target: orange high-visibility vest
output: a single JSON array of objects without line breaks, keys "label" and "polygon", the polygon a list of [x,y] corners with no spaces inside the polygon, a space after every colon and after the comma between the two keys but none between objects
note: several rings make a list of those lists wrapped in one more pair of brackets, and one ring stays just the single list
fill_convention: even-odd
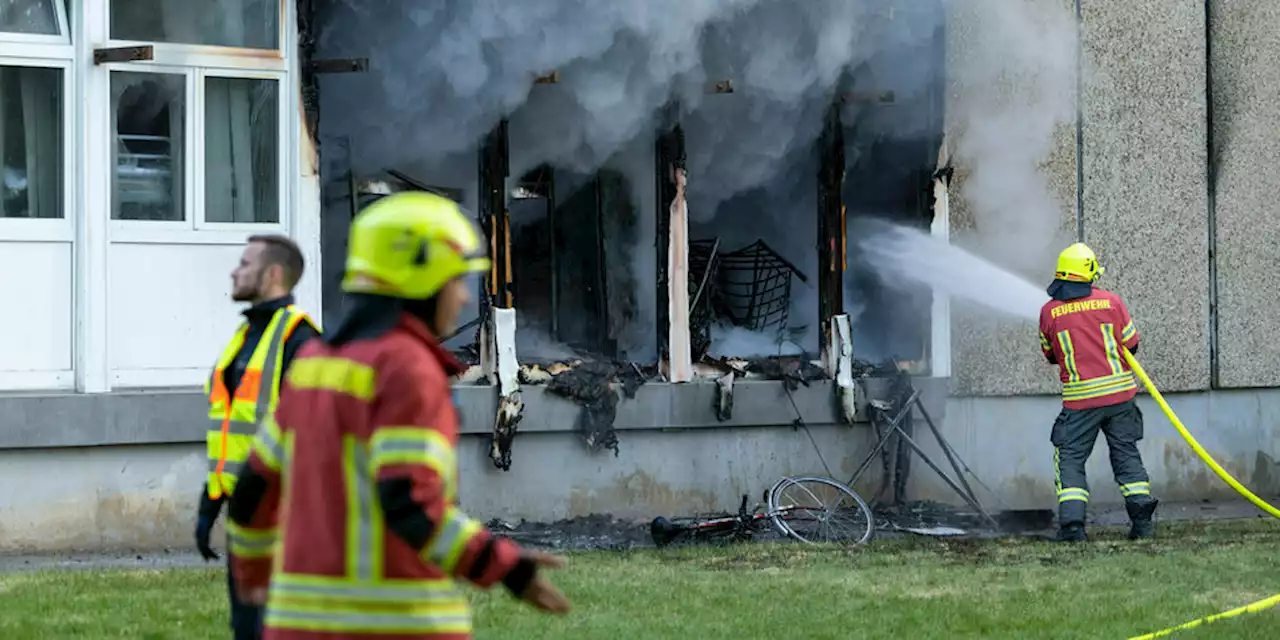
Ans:
[{"label": "orange high-visibility vest", "polygon": [[248,330],[248,323],[243,323],[220,357],[204,389],[209,398],[208,425],[206,436],[208,463],[207,487],[209,498],[216,499],[233,493],[240,469],[249,456],[253,438],[264,418],[274,411],[278,399],[283,367],[284,344],[297,326],[304,321],[315,326],[305,312],[291,305],[276,311],[251,357],[232,398],[224,382],[224,373],[242,347]]}]

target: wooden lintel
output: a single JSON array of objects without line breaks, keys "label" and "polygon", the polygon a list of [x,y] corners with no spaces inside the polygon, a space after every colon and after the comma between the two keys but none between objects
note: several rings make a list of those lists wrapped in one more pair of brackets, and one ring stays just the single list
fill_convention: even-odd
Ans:
[{"label": "wooden lintel", "polygon": [[143,45],[139,46],[133,46],[95,49],[93,53],[94,65],[107,63],[137,61],[149,61],[154,59],[154,49],[152,45]]},{"label": "wooden lintel", "polygon": [[320,74],[333,73],[357,73],[366,71],[368,68],[368,58],[341,58],[339,59],[328,59],[312,60],[308,65],[308,70],[312,73]]}]

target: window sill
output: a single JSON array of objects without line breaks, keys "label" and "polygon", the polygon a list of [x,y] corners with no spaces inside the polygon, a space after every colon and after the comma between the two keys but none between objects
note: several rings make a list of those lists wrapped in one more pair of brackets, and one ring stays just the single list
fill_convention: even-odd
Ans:
[{"label": "window sill", "polygon": [[72,221],[64,218],[58,219],[0,218],[0,242],[70,242],[74,240],[75,230]]},{"label": "window sill", "polygon": [[5,392],[46,391],[75,391],[75,376],[73,370],[64,370],[62,371],[0,371],[0,390]]},{"label": "window sill", "polygon": [[193,228],[189,222],[137,221],[114,220],[111,224],[110,239],[112,243],[127,244],[179,244],[202,245],[235,245],[245,243],[249,236],[257,234],[286,233],[284,224],[209,224],[199,228]]}]

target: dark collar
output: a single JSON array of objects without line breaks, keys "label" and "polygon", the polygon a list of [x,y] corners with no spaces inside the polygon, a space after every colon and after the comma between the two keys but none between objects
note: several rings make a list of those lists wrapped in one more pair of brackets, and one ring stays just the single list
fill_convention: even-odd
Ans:
[{"label": "dark collar", "polygon": [[398,325],[403,330],[409,333],[427,347],[436,358],[449,376],[455,376],[463,372],[465,368],[452,353],[443,348],[439,342],[430,332],[426,326],[420,319],[408,312],[401,312]]},{"label": "dark collar", "polygon": [[1092,294],[1093,288],[1092,283],[1079,282],[1056,279],[1047,287],[1046,291],[1051,298],[1058,301],[1067,301],[1086,297]]},{"label": "dark collar", "polygon": [[290,305],[294,304],[295,300],[292,295],[287,295],[282,297],[261,302],[245,309],[242,313],[250,323],[268,322],[274,315],[277,311]]}]

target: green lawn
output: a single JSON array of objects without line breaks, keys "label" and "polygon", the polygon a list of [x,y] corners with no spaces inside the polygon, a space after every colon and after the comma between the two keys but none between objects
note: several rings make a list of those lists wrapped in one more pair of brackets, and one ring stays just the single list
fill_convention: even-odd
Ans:
[{"label": "green lawn", "polygon": [[[1280,592],[1280,522],[1260,520],[1164,525],[1161,540],[1135,544],[1122,539],[1120,531],[1097,530],[1088,545],[1064,546],[1019,540],[949,541],[916,538],[878,541],[858,549],[802,547],[797,545],[754,545],[571,555],[571,565],[555,577],[578,607],[568,618],[543,617],[515,603],[500,591],[476,594],[477,638],[626,640],[682,638],[719,639],[847,640],[853,638],[1126,638],[1240,606]],[[0,638],[225,638],[223,573],[210,569],[81,570],[0,574]],[[1280,607],[1183,632],[1177,638],[1277,638]]]}]

